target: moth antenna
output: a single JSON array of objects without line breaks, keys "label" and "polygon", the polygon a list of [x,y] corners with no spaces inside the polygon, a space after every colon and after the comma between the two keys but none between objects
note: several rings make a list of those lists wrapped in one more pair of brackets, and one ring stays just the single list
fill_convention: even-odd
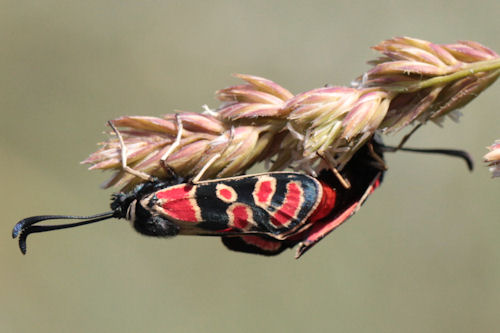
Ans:
[{"label": "moth antenna", "polygon": [[432,149],[410,148],[406,148],[402,146],[408,141],[408,139],[422,126],[422,122],[413,128],[408,134],[404,136],[400,142],[397,147],[388,146],[382,145],[382,149],[387,152],[395,152],[399,150],[403,151],[420,153],[439,154],[444,155],[461,158],[466,162],[468,170],[472,171],[474,167],[474,163],[471,155],[467,152],[462,150],[448,149],[438,149],[430,148]]},{"label": "moth antenna", "polygon": [[420,153],[437,154],[460,158],[464,160],[466,164],[469,171],[473,171],[474,165],[473,159],[469,153],[463,150],[447,149],[436,149],[432,148],[430,149],[414,148],[383,146],[383,149],[388,152],[395,152],[399,150],[403,151]]},{"label": "moth antenna", "polygon": [[151,176],[146,173],[136,170],[132,168],[127,165],[127,150],[126,145],[125,145],[121,134],[110,120],[109,122],[108,120],[108,124],[112,129],[117,136],[120,143],[122,169],[126,172],[137,177],[142,179],[146,181],[151,181],[155,178]]},{"label": "moth antenna", "polygon": [[[70,228],[93,223],[115,217],[115,212],[111,211],[105,213],[88,216],[51,215],[33,216],[19,221],[14,227],[12,233],[13,238],[19,237],[19,246],[22,253],[26,255],[26,241],[29,234],[49,231]],[[53,220],[55,219],[82,219],[86,221],[57,225],[49,225],[43,226],[33,225],[36,223],[47,220]]]}]

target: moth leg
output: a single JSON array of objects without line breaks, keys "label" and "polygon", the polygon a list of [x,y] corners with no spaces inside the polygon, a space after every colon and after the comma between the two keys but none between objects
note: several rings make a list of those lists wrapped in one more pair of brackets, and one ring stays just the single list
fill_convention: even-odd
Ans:
[{"label": "moth leg", "polygon": [[115,126],[113,124],[111,121],[108,121],[108,124],[112,129],[117,136],[120,143],[121,157],[121,161],[122,169],[126,172],[137,177],[147,181],[153,181],[154,177],[146,173],[136,170],[132,168],[127,165],[127,149],[125,144],[124,143],[122,136]]},{"label": "moth leg", "polygon": [[334,174],[337,178],[344,188],[348,189],[352,186],[351,185],[348,179],[344,178],[338,170],[329,159],[321,155],[320,153],[316,152],[317,155],[327,164],[329,168]]},{"label": "moth leg", "polygon": [[210,158],[205,164],[195,177],[193,177],[190,181],[190,183],[195,184],[199,182],[199,181],[203,176],[206,171],[212,166],[214,162],[224,154],[230,145],[234,137],[234,128],[233,125],[230,129],[229,137],[228,142],[226,146],[222,151],[222,152],[217,153]]},{"label": "moth leg", "polygon": [[384,170],[384,171],[388,170],[388,168],[383,159],[380,155],[375,152],[372,142],[367,143],[370,155],[373,157],[376,162],[377,166],[380,170]]},{"label": "moth leg", "polygon": [[171,144],[169,148],[162,156],[160,160],[160,165],[164,168],[167,173],[171,175],[175,175],[175,173],[173,169],[166,163],[166,161],[171,154],[175,149],[177,149],[180,144],[182,138],[183,130],[183,125],[181,117],[179,114],[175,114],[176,123],[177,127],[177,135],[175,141]]},{"label": "moth leg", "polygon": [[203,167],[198,173],[190,182],[194,184],[196,184],[202,177],[207,170],[221,155],[221,153],[218,153],[213,156],[210,159]]}]

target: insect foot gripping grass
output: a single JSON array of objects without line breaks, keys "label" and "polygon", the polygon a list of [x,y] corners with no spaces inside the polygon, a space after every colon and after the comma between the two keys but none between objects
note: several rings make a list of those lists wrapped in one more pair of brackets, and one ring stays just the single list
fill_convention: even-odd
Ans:
[{"label": "insect foot gripping grass", "polygon": [[[129,168],[126,163],[126,149],[122,150],[123,170],[145,180],[131,191],[118,193],[112,196],[111,211],[90,216],[56,215],[44,215],[25,218],[16,224],[12,233],[13,238],[18,238],[21,252],[26,254],[26,241],[29,234],[74,227],[114,218],[128,220],[139,234],[156,237],[170,237],[178,235],[220,236],[225,246],[232,250],[267,255],[274,255],[298,244],[297,258],[355,213],[367,197],[381,182],[385,167],[382,157],[382,146],[375,139],[359,150],[338,176],[329,169],[322,170],[317,178],[296,172],[274,172],[203,181],[186,180],[171,173],[169,179],[158,179]],[[65,219],[82,220],[77,222],[57,225],[37,225],[43,220]],[[112,126],[120,140],[120,133]]]}]

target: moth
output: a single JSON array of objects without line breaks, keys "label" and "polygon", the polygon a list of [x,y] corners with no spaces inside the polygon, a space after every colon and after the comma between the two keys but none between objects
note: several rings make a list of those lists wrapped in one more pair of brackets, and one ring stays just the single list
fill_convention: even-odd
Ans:
[{"label": "moth", "polygon": [[[357,151],[339,174],[335,174],[331,169],[322,169],[317,177],[295,172],[273,172],[201,181],[186,180],[173,174],[167,179],[158,179],[144,175],[145,180],[131,191],[112,194],[111,211],[89,216],[55,215],[44,215],[28,217],[18,222],[12,232],[13,238],[18,238],[20,250],[25,254],[27,237],[31,234],[80,226],[114,218],[127,220],[137,232],[147,236],[168,238],[180,235],[195,235],[220,237],[224,245],[231,250],[264,255],[275,255],[297,245],[296,259],[353,215],[381,183],[386,169],[383,158],[384,150],[389,150],[374,136],[369,142]],[[472,169],[470,157],[465,152],[450,150],[431,150],[405,148],[401,150],[437,153],[462,157]],[[82,220],[74,223],[54,225],[39,225],[43,220],[67,219]],[[126,156],[122,155],[122,165],[125,171],[139,173],[126,165]]]}]

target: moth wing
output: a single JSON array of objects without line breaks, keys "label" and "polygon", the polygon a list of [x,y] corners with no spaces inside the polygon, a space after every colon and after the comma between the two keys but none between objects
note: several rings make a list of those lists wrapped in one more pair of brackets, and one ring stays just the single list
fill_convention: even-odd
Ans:
[{"label": "moth wing", "polygon": [[318,181],[311,177],[300,174],[292,173],[278,173],[271,176],[262,175],[257,182],[253,194],[254,204],[265,212],[267,216],[264,223],[273,236],[279,239],[284,239],[304,224],[308,222],[308,219],[317,207],[322,195],[322,187]]},{"label": "moth wing", "polygon": [[229,249],[233,251],[248,253],[258,254],[268,256],[278,255],[286,249],[293,247],[295,243],[290,244],[285,241],[280,241],[261,235],[243,235],[241,236],[225,236],[221,237],[222,243]]},{"label": "moth wing", "polygon": [[200,227],[215,231],[220,231],[223,237],[226,230],[231,233],[238,232],[252,234],[258,233],[268,235],[279,240],[284,239],[305,223],[309,217],[318,205],[318,200],[322,194],[322,187],[316,179],[302,174],[277,172],[209,181],[198,184],[196,192],[197,201],[202,221]]},{"label": "moth wing", "polygon": [[299,246],[296,253],[296,259],[300,258],[308,250],[331,232],[337,228],[349,218],[355,214],[371,193],[380,185],[381,181],[382,173],[379,173],[373,180],[358,200],[345,209],[344,209],[327,220],[318,222],[311,227],[305,240],[299,243]]}]

